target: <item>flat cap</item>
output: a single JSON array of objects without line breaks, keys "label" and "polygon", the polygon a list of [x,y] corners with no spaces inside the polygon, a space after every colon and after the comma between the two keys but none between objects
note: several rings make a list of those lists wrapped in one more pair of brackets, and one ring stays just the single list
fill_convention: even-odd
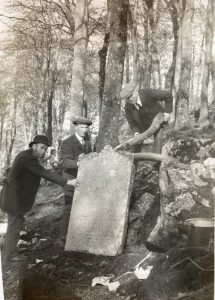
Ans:
[{"label": "flat cap", "polygon": [[74,119],[73,122],[74,125],[82,124],[90,126],[91,125],[92,125],[91,119],[90,121],[89,119],[82,117],[78,117]]},{"label": "flat cap", "polygon": [[133,92],[136,86],[136,83],[134,82],[129,82],[129,83],[125,85],[121,91],[120,96],[121,99],[125,98],[131,95]]}]

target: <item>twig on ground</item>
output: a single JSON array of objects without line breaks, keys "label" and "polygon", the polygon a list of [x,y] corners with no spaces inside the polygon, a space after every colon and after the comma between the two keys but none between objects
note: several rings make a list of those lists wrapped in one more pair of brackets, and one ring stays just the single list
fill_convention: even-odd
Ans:
[{"label": "twig on ground", "polygon": [[198,268],[203,271],[211,272],[215,270],[213,269],[207,269],[203,268],[200,266],[194,261],[189,257],[186,258],[182,260],[170,267],[170,269],[171,269],[179,265],[185,261],[188,260],[192,263]]}]

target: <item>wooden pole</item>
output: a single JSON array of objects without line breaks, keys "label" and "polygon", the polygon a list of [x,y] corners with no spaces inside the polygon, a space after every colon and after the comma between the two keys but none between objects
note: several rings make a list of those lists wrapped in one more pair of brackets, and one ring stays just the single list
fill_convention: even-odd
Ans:
[{"label": "wooden pole", "polygon": [[164,155],[155,153],[145,152],[146,153],[142,152],[140,153],[136,153],[132,154],[134,155],[134,160],[138,161],[143,160],[159,161],[161,162],[165,157]]},{"label": "wooden pole", "polygon": [[164,169],[173,168],[179,168],[185,170],[189,169],[189,165],[183,164],[185,163],[180,163],[177,159],[169,156],[155,153],[147,152],[143,152],[139,153],[132,153],[134,157],[134,160],[139,161],[148,160],[153,161],[157,161],[162,162],[161,168],[164,170]]},{"label": "wooden pole", "polygon": [[126,150],[137,144],[139,144],[154,134],[160,127],[164,122],[164,117],[162,112],[161,112],[157,114],[153,120],[151,125],[147,130],[142,133],[137,135],[133,138],[132,138],[127,141],[122,143],[116,147],[115,148],[116,151],[120,150]]}]

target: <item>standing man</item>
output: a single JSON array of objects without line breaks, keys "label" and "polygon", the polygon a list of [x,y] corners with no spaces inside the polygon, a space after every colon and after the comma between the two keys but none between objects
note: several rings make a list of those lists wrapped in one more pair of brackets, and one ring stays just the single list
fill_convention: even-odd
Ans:
[{"label": "standing man", "polygon": [[43,157],[48,147],[50,146],[47,137],[43,135],[37,135],[29,145],[29,149],[21,152],[17,155],[10,170],[1,193],[0,202],[0,208],[7,213],[8,219],[8,225],[5,238],[4,253],[3,259],[6,261],[15,258],[17,249],[16,248],[20,232],[22,228],[24,220],[24,216],[33,206],[40,183],[41,178],[43,178],[64,187],[69,185],[76,187],[78,186],[78,180],[68,180],[58,175],[47,170],[39,164],[38,160]]},{"label": "standing man", "polygon": [[[172,94],[168,91],[157,89],[149,89],[151,88],[143,89],[139,89],[139,84],[135,85],[134,83],[129,83],[121,92],[121,98],[126,100],[125,107],[125,111],[126,117],[132,132],[135,135],[139,134],[143,132],[149,128],[154,118],[159,112],[163,112],[165,121],[168,121],[169,115],[172,111],[173,107],[173,99]],[[161,126],[158,131],[154,135],[154,153],[162,153],[162,148],[163,126]],[[143,145],[137,145],[135,152],[140,152]]]},{"label": "standing man", "polygon": [[[89,126],[93,124],[89,119],[82,117],[78,117],[72,122],[75,126],[75,134],[66,139],[62,143],[61,150],[62,164],[65,177],[69,179],[73,179],[77,177],[78,167],[80,158],[89,153],[92,152],[91,143],[89,138],[87,138],[89,130]],[[69,222],[71,208],[73,199],[74,191],[74,187],[66,187],[65,192],[65,207],[63,212],[62,221],[62,234],[64,237],[67,233]]]}]

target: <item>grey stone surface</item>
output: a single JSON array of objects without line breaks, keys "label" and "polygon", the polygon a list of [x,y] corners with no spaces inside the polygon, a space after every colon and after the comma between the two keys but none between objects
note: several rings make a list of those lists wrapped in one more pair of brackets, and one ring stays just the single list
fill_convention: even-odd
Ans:
[{"label": "grey stone surface", "polygon": [[134,209],[137,210],[141,218],[144,219],[146,215],[150,210],[153,205],[155,200],[155,196],[149,193],[144,193],[141,198],[136,201],[134,205]]},{"label": "grey stone surface", "polygon": [[78,178],[81,182],[80,187],[75,191],[65,248],[66,251],[72,251],[87,252],[99,255],[115,256],[123,251],[124,242],[126,233],[130,194],[133,180],[133,172],[134,168],[132,155],[124,155],[117,153],[111,149],[107,149],[99,154],[93,153],[83,158],[80,163],[79,167]]},{"label": "grey stone surface", "polygon": [[[210,157],[203,161],[199,159],[197,153],[199,149],[198,143],[203,144],[202,140],[197,139],[189,141],[182,139],[168,142],[163,149],[163,154],[167,156],[171,154],[174,158],[178,157],[179,161],[184,162],[185,153],[187,156],[190,150],[193,150],[189,157],[189,161],[186,162],[187,167],[185,169],[172,167],[164,167],[165,162],[162,163],[159,174],[159,184],[161,192],[161,213],[156,226],[152,230],[147,240],[150,244],[163,250],[167,250],[179,243],[187,245],[189,235],[182,226],[187,219],[198,218],[206,218],[210,219],[214,217],[214,199],[215,191],[214,187],[215,169],[215,162],[214,158]],[[205,141],[204,148],[211,149],[211,141],[212,140]],[[184,238],[184,234],[188,236],[185,240]],[[206,145],[208,141],[210,144]]]}]

